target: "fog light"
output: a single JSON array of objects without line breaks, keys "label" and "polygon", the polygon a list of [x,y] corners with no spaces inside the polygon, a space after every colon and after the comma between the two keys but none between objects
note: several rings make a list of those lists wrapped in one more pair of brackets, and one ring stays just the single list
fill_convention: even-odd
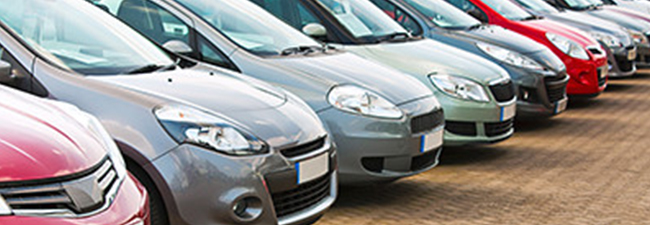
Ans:
[{"label": "fog light", "polygon": [[262,203],[260,199],[256,197],[246,197],[237,201],[232,207],[233,212],[240,220],[245,221],[252,221],[260,217],[262,213]]}]

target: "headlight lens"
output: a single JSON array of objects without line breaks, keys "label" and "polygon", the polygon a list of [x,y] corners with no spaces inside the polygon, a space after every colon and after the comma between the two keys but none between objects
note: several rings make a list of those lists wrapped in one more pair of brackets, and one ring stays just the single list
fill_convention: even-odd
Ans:
[{"label": "headlight lens", "polygon": [[589,34],[594,38],[604,43],[606,46],[611,47],[621,47],[622,45],[621,41],[616,37],[615,36],[604,33],[598,32],[590,32]]},{"label": "headlight lens", "polygon": [[648,44],[648,40],[646,36],[643,33],[631,30],[628,30],[629,33],[633,40],[635,44],[641,44],[645,45]]},{"label": "headlight lens", "polygon": [[171,136],[179,143],[191,143],[222,152],[231,155],[250,155],[266,153],[268,149],[265,147],[264,143],[253,136],[243,132],[230,124],[223,119],[192,107],[179,105],[175,106],[168,105],[156,108],[155,113],[157,118]]},{"label": "headlight lens", "polygon": [[580,59],[587,60],[589,59],[589,56],[585,49],[583,49],[580,45],[573,41],[565,37],[551,33],[547,33],[546,35],[549,41],[552,43],[564,53],[572,57]]},{"label": "headlight lens", "polygon": [[507,64],[528,69],[537,70],[544,70],[543,66],[534,60],[528,57],[518,53],[499,47],[490,44],[478,42],[477,47],[487,54],[494,58]]},{"label": "headlight lens", "polygon": [[466,100],[471,100],[481,102],[490,102],[489,98],[485,90],[482,85],[476,82],[462,77],[447,75],[430,75],[429,77],[433,84],[442,92],[454,97]]},{"label": "headlight lens", "polygon": [[333,88],[328,95],[328,102],[335,107],[343,111],[349,112],[362,115],[383,118],[394,119],[398,119],[402,117],[403,113],[399,108],[389,101],[382,97],[366,89],[351,85],[341,85]]}]

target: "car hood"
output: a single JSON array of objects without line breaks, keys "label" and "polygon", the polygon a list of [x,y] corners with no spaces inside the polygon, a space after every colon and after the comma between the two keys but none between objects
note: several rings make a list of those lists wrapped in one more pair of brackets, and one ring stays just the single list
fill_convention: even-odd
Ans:
[{"label": "car hood", "polygon": [[582,47],[593,46],[598,46],[600,45],[597,40],[596,40],[586,33],[584,32],[566,25],[546,19],[537,19],[539,20],[523,21],[520,23],[527,26],[531,29],[536,29],[542,31],[546,33],[549,32],[561,35],[574,41],[581,45]]},{"label": "car hood", "polygon": [[[281,65],[302,72],[316,75],[331,82],[339,85],[348,84],[359,86],[371,90],[396,104],[398,104],[433,94],[428,88],[419,81],[410,76],[384,65],[364,59],[351,53],[341,53],[337,54],[313,57],[292,57],[276,58],[270,59],[272,64]],[[329,89],[321,95],[326,96]]]},{"label": "car hood", "polygon": [[392,43],[365,45],[355,45],[347,46],[344,48],[361,56],[393,67],[422,79],[431,74],[451,74],[465,77],[485,84],[495,80],[503,79],[508,77],[507,72],[497,65],[484,58],[460,49],[428,39],[398,43]]},{"label": "car hood", "polygon": [[0,182],[16,182],[45,179],[73,175],[92,168],[104,159],[107,154],[103,141],[91,133],[87,126],[78,122],[84,119],[69,115],[67,109],[79,110],[72,106],[60,107],[56,105],[65,103],[52,103],[48,100],[43,100],[3,87],[0,91],[0,98],[4,100],[0,104],[0,130],[5,131],[0,133]]},{"label": "car hood", "polygon": [[480,41],[492,44],[515,51],[521,53],[526,54],[538,52],[546,49],[546,47],[525,36],[519,34],[496,25],[486,25],[476,29],[460,31],[456,32],[458,35],[467,36]]},{"label": "car hood", "polygon": [[178,69],[170,71],[132,75],[100,76],[91,77],[94,79],[115,84],[135,91],[142,92],[172,100],[178,100],[208,108],[215,111],[224,113],[250,111],[276,108],[286,102],[286,98],[285,94],[272,88],[249,83],[237,78],[239,76],[230,76],[223,74],[228,72],[220,71],[214,71],[191,69]]},{"label": "car hood", "polygon": [[632,40],[626,32],[623,27],[615,23],[605,20],[601,19],[585,13],[570,11],[567,10],[563,12],[543,15],[548,19],[588,32],[599,32],[615,36],[622,42],[624,46],[630,45]]},{"label": "car hood", "polygon": [[611,9],[608,7],[602,7],[598,9],[586,11],[586,12],[595,17],[610,21],[618,24],[628,29],[635,30],[641,32],[645,32],[650,31],[650,23],[641,20],[637,18],[632,17],[622,12],[615,10]]}]

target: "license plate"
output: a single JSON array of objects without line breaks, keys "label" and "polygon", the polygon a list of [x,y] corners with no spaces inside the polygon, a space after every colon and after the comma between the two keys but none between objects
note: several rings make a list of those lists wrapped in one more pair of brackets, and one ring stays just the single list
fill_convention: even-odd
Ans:
[{"label": "license plate", "polygon": [[421,139],[421,145],[420,152],[424,153],[438,148],[442,145],[443,141],[443,138],[444,130],[441,129],[441,130],[430,133],[422,136]]},{"label": "license plate", "polygon": [[295,163],[295,167],[297,174],[297,184],[302,184],[308,182],[324,175],[328,172],[329,168],[329,155],[326,153],[319,156],[310,159]]},{"label": "license plate", "polygon": [[501,115],[500,119],[501,121],[505,121],[510,119],[515,116],[516,110],[516,106],[515,104],[511,104],[511,105],[503,107],[501,107]]},{"label": "license plate", "polygon": [[636,59],[637,55],[637,50],[635,49],[631,49],[633,50],[628,51],[628,60],[632,61]]},{"label": "license plate", "polygon": [[566,110],[568,103],[568,99],[564,99],[559,101],[556,103],[555,111],[555,114],[558,114]]}]

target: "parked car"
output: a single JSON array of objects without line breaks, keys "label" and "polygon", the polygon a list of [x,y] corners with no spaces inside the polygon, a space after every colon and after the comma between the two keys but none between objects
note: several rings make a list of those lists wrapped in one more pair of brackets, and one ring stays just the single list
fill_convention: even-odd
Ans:
[{"label": "parked car", "polygon": [[535,118],[557,114],[563,111],[567,106],[566,87],[569,78],[566,73],[565,65],[556,55],[545,46],[519,34],[494,25],[484,25],[479,21],[446,2],[442,0],[370,0],[414,35],[421,35],[481,56],[501,66],[509,73],[517,91],[517,116]]},{"label": "parked car", "polygon": [[[71,105],[50,100],[41,99],[0,85],[0,131],[0,156],[0,225],[66,225],[89,224],[122,225],[150,225],[149,216],[148,198],[144,187],[127,171],[122,157],[116,145],[98,121],[92,116]],[[11,75],[10,64],[0,60],[0,78],[6,79]],[[5,58],[1,50],[0,57]]]},{"label": "parked car", "polygon": [[474,54],[419,36],[412,36],[403,28],[370,2],[365,0],[285,0],[280,2],[269,0],[254,0],[254,2],[294,27],[335,47],[396,68],[417,78],[431,89],[441,103],[445,113],[445,125],[444,146],[497,142],[509,138],[514,131],[513,125],[516,108],[516,98],[513,85],[506,71],[497,65]]},{"label": "parked car", "polygon": [[650,21],[647,21],[627,15],[620,10],[616,10],[617,7],[608,7],[602,6],[602,2],[598,0],[577,0],[573,1],[559,0],[545,0],[550,4],[558,8],[582,12],[596,17],[616,23],[628,29],[631,33],[633,39],[638,48],[637,53],[638,55],[636,61],[638,66],[650,66],[650,43],[648,39],[650,36]]},{"label": "parked car", "polygon": [[2,83],[38,96],[45,96],[70,103],[98,117],[124,154],[128,168],[146,187],[150,196],[152,224],[297,224],[314,221],[333,203],[337,193],[336,158],[334,145],[316,114],[302,101],[290,93],[249,77],[192,61],[167,52],[116,19],[85,1],[71,0],[35,0],[7,1],[0,3],[0,44],[13,69],[13,76],[2,79]]},{"label": "parked car", "polygon": [[[526,8],[531,14],[564,24],[586,32],[599,41],[608,54],[609,73],[609,77],[625,77],[634,75],[636,71],[636,67],[635,60],[637,56],[637,48],[631,36],[627,29],[617,24],[583,13],[566,10],[559,10],[542,0],[516,0],[519,6]],[[644,48],[644,46],[639,46],[639,48]]]},{"label": "parked car", "polygon": [[[108,0],[96,2],[107,6],[110,12],[123,21],[161,45],[169,46],[168,42],[182,42],[187,48],[169,48],[178,52],[189,49],[185,54],[199,60],[240,71],[246,74],[282,87],[293,92],[306,101],[328,127],[334,141],[337,145],[340,182],[346,184],[366,184],[371,181],[378,182],[390,181],[429,170],[438,164],[443,138],[443,112],[433,93],[416,79],[390,68],[364,59],[355,55],[326,47],[289,26],[248,1],[213,0],[209,1],[180,0],[176,1],[128,0]],[[154,24],[143,24],[141,18],[151,18]],[[149,29],[150,25],[161,29]]]},{"label": "parked car", "polygon": [[550,48],[556,55],[560,57],[566,66],[570,78],[567,88],[567,94],[577,96],[595,96],[601,93],[606,88],[608,68],[606,52],[597,41],[585,33],[549,20],[539,18],[529,13],[510,1],[496,0],[446,0],[458,8],[466,12],[485,23],[498,25],[526,36]]},{"label": "parked car", "polygon": [[641,13],[645,15],[650,15],[650,2],[649,2],[645,0],[602,0],[605,4],[618,6]]}]

